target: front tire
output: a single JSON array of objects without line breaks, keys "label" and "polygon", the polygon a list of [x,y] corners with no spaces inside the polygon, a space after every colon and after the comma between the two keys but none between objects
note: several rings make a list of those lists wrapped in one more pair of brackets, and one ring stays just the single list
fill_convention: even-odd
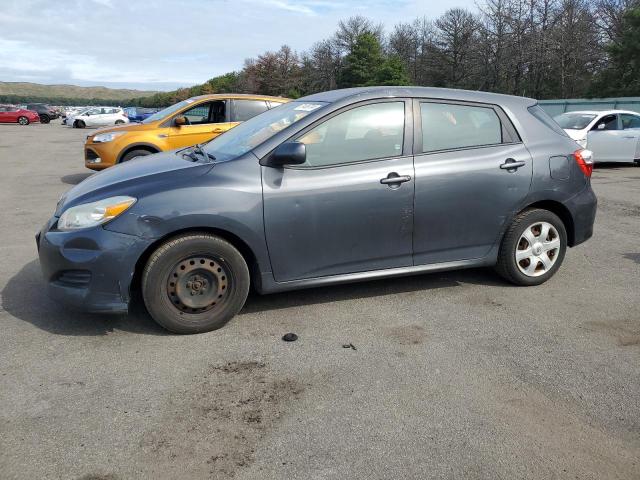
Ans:
[{"label": "front tire", "polygon": [[565,226],[559,217],[550,211],[539,209],[528,209],[521,213],[515,218],[505,234],[501,243],[496,270],[501,276],[511,283],[522,286],[540,285],[552,277],[561,265],[565,255],[567,246],[567,235]]},{"label": "front tire", "polygon": [[21,125],[28,125],[30,122],[28,118],[23,116],[22,116],[18,118],[17,123]]},{"label": "front tire", "polygon": [[124,121],[122,120],[116,120],[115,123],[115,125],[119,125],[124,124]]},{"label": "front tire", "polygon": [[124,155],[120,161],[120,163],[123,163],[131,160],[135,158],[152,154],[153,153],[148,151],[148,150],[137,149],[129,152]]},{"label": "front tire", "polygon": [[149,258],[142,275],[142,292],[145,305],[155,321],[171,332],[182,334],[190,334],[211,331],[222,327],[241,310],[247,298],[250,282],[248,267],[244,259],[235,247],[222,238],[208,234],[202,233],[184,235],[173,239],[159,247]]},{"label": "front tire", "polygon": [[46,124],[50,123],[50,118],[48,115],[44,114],[42,115],[40,115],[40,123],[45,124]]}]

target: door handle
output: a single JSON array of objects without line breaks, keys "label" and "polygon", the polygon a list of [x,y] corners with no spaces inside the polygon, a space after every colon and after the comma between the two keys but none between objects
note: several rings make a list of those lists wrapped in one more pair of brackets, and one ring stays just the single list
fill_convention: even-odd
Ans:
[{"label": "door handle", "polygon": [[390,186],[392,188],[398,188],[402,183],[410,181],[411,177],[407,175],[400,176],[397,172],[390,172],[387,177],[380,179],[380,183],[386,185]]},{"label": "door handle", "polygon": [[512,158],[505,159],[505,163],[501,164],[500,167],[501,169],[505,169],[509,171],[514,171],[521,167],[526,165],[526,161],[517,161]]},{"label": "door handle", "polygon": [[634,139],[637,137],[633,136],[625,136],[623,138],[630,139]]},{"label": "door handle", "polygon": [[223,129],[221,128],[215,128],[210,132],[215,133],[219,133],[223,132]]}]

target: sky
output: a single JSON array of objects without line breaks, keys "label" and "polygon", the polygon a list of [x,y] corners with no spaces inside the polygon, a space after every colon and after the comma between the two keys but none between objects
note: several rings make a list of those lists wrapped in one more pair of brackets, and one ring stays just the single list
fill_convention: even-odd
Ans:
[{"label": "sky", "polygon": [[381,0],[359,1],[337,0],[0,0],[0,81],[28,82],[152,90],[167,90],[201,83],[215,76],[242,68],[244,60],[287,44],[298,52],[310,48],[314,42],[331,36],[335,31],[339,20],[355,15],[364,15],[391,31],[394,24],[425,16],[433,20],[449,8],[460,7],[474,9],[474,0]]}]

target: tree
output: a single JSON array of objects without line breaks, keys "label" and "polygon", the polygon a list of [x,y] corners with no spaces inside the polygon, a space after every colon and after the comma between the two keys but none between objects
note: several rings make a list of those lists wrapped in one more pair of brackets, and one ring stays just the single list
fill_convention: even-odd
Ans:
[{"label": "tree", "polygon": [[592,88],[591,93],[600,96],[640,96],[640,6],[627,11],[623,17],[618,36],[608,45],[607,50],[610,58],[608,67],[602,71]]},{"label": "tree", "polygon": [[339,85],[341,88],[361,86],[374,85],[378,77],[378,72],[383,62],[382,48],[377,38],[371,33],[366,32],[359,35],[352,47],[350,53],[344,58],[344,66],[341,73]]}]

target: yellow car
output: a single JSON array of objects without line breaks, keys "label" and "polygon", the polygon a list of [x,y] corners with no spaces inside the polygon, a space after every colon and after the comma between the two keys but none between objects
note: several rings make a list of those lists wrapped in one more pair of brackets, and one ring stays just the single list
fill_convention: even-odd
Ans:
[{"label": "yellow car", "polygon": [[193,97],[173,105],[152,115],[141,122],[101,129],[88,136],[85,143],[85,166],[93,170],[101,170],[133,158],[163,151],[186,147],[207,141],[234,127],[244,121],[290,100],[280,97],[232,94],[215,94]]}]

